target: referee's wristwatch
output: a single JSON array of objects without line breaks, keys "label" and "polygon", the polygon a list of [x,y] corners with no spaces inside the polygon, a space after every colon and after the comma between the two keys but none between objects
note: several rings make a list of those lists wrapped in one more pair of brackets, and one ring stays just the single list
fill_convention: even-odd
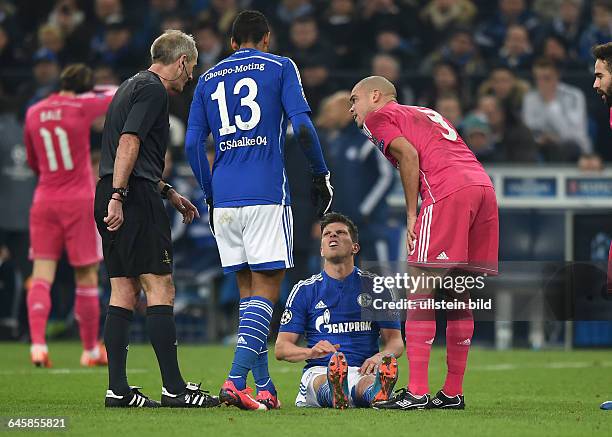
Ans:
[{"label": "referee's wristwatch", "polygon": [[123,188],[117,188],[113,187],[111,196],[116,193],[120,195],[122,202],[128,195],[129,190],[127,187]]},{"label": "referee's wristwatch", "polygon": [[165,199],[169,198],[167,196],[170,190],[175,188],[170,184],[168,183],[165,183],[160,193],[162,198]]}]

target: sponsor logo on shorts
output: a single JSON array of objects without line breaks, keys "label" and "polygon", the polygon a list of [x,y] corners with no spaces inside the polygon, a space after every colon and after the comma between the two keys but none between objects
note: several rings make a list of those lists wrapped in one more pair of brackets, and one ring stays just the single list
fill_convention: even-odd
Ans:
[{"label": "sponsor logo on shorts", "polygon": [[218,224],[220,225],[231,224],[233,220],[233,218],[229,213],[225,212],[224,212],[219,219]]}]

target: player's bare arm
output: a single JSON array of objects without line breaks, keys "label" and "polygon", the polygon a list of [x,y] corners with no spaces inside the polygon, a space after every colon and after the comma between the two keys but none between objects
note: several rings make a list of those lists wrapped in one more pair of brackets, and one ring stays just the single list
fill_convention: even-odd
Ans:
[{"label": "player's bare arm", "polygon": [[[158,183],[159,192],[164,194],[177,211],[181,213],[183,217],[183,223],[188,224],[192,222],[194,218],[200,218],[199,212],[189,199],[185,198],[166,182],[161,179]],[[165,186],[171,187],[164,193]]]},{"label": "player's bare arm", "polygon": [[276,359],[291,362],[300,362],[308,359],[311,349],[298,346],[296,344],[299,339],[300,335],[295,333],[283,332],[279,332],[275,346],[275,355]]},{"label": "player's bare arm", "polygon": [[[129,176],[132,171],[138,155],[140,144],[138,136],[131,134],[123,134],[120,138],[115,160],[114,164],[113,183],[113,187],[118,188],[126,188],[128,183]],[[123,222],[122,196],[117,193],[113,193],[108,205],[107,216],[103,219],[108,226],[107,229],[112,232],[117,231]]]},{"label": "player's bare arm", "polygon": [[416,206],[419,189],[419,159],[417,151],[411,143],[404,137],[396,137],[389,145],[389,150],[392,156],[398,161],[400,176],[405,196],[407,219],[407,242],[410,251],[414,250],[416,236],[414,229],[417,218]]},{"label": "player's bare arm", "polygon": [[402,355],[404,348],[404,343],[401,334],[401,330],[393,329],[381,329],[380,334],[384,344],[383,350],[364,361],[358,372],[363,375],[371,374],[375,374],[377,368],[382,361],[382,358],[390,354],[398,358]]},{"label": "player's bare arm", "polygon": [[123,188],[127,187],[130,174],[131,174],[139,152],[140,144],[140,140],[137,135],[131,134],[124,134],[120,137],[115,159],[113,177],[113,187],[119,187]]},{"label": "player's bare arm", "polygon": [[329,341],[323,340],[320,341],[311,348],[305,348],[297,345],[300,335],[295,333],[285,332],[278,333],[278,335],[275,347],[275,355],[276,359],[295,363],[307,360],[308,359],[320,358],[336,352],[340,345],[338,344],[333,345]]}]

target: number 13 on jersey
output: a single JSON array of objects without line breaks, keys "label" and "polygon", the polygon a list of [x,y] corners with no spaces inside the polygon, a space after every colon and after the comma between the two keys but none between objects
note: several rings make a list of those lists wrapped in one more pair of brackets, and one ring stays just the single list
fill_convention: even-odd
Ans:
[{"label": "number 13 on jersey", "polygon": [[234,124],[231,124],[227,104],[225,85],[224,81],[219,82],[215,91],[211,96],[212,101],[217,101],[221,123],[219,134],[223,136],[235,133],[238,129],[245,131],[255,128],[260,121],[261,117],[261,110],[259,105],[255,100],[258,93],[258,86],[254,79],[246,77],[239,80],[235,85],[233,89],[233,95],[239,95],[242,88],[246,87],[248,90],[248,94],[240,99],[240,106],[248,107],[251,112],[251,116],[248,120],[244,121],[240,115],[234,115]]}]

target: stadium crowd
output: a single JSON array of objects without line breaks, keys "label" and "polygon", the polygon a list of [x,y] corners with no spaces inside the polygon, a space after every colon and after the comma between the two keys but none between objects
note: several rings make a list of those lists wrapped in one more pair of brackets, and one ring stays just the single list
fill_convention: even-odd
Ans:
[{"label": "stadium crowd", "polygon": [[[612,150],[608,143],[608,113],[592,89],[592,45],[612,41],[612,0],[111,0],[0,0],[0,191],[6,210],[0,217],[0,271],[11,253],[15,269],[27,271],[27,255],[28,211],[35,180],[27,168],[21,133],[24,114],[28,107],[57,90],[61,69],[69,63],[82,62],[94,68],[96,85],[115,85],[149,65],[148,46],[164,29],[179,29],[194,35],[199,53],[196,75],[202,73],[228,55],[230,26],[238,11],[247,8],[262,10],[272,24],[272,51],[292,58],[299,67],[305,93],[313,111],[336,189],[335,209],[352,217],[360,230],[365,259],[387,260],[385,245],[387,212],[385,198],[395,181],[390,167],[357,130],[348,111],[348,91],[357,80],[369,74],[385,76],[397,86],[399,103],[432,107],[453,123],[482,163],[509,163],[541,165],[560,163],[575,165],[584,170],[600,170],[606,161],[612,161]],[[286,152],[287,166],[293,193],[296,235],[313,235],[313,239],[295,239],[295,267],[289,276],[291,284],[309,275],[316,231],[311,210],[302,158],[289,139]],[[181,248],[199,260],[198,273],[218,263],[213,239],[202,222],[185,229],[177,222],[173,237],[177,245],[177,265],[179,269]],[[172,154],[168,158],[167,174],[177,173],[184,161],[184,131],[195,83],[183,94],[170,97]],[[93,156],[100,145],[101,122],[91,129]],[[194,183],[193,198],[201,196]]]},{"label": "stadium crowd", "polygon": [[[266,13],[273,26],[273,51],[293,58],[300,69],[306,94],[316,114],[325,98],[336,91],[350,88],[356,78],[368,73],[386,76],[400,88],[400,103],[433,107],[457,124],[478,156],[485,162],[576,162],[581,156],[597,154],[607,160],[612,157],[599,137],[599,120],[588,111],[592,95],[586,95],[592,66],[591,46],[612,40],[612,2],[607,0],[337,0],[245,0],[97,0],[89,1],[67,0],[1,0],[0,5],[0,80],[3,111],[11,110],[23,115],[27,107],[54,91],[62,66],[72,62],[84,62],[95,68],[97,84],[116,84],[148,65],[147,49],[154,37],[167,28],[176,28],[194,34],[199,50],[198,69],[201,73],[229,54],[229,28],[235,15],[246,6]],[[185,122],[192,93],[174,97],[171,110],[179,125]]]}]

